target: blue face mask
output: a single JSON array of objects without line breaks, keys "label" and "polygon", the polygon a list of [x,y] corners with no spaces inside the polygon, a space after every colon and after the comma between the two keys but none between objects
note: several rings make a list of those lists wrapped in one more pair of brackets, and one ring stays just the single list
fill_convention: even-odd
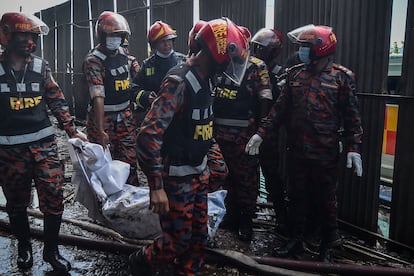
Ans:
[{"label": "blue face mask", "polygon": [[300,61],[301,61],[307,65],[309,65],[311,63],[310,54],[310,48],[308,47],[299,47],[299,51],[298,53]]}]

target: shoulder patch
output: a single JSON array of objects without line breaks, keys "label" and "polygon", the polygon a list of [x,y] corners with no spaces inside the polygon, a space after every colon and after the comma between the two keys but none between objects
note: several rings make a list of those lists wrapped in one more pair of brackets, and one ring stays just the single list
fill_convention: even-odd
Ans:
[{"label": "shoulder patch", "polygon": [[343,66],[339,64],[335,64],[334,62],[333,66],[334,68],[343,72],[349,77],[352,78],[354,77],[354,73],[349,69],[344,66]]}]

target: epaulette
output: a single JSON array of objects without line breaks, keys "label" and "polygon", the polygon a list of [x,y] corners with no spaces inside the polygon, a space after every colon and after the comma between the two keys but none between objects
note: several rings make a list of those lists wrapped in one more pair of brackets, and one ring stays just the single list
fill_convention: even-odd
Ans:
[{"label": "epaulette", "polygon": [[288,74],[293,71],[299,69],[303,68],[306,65],[303,63],[297,63],[299,64],[292,65],[292,66],[285,69],[286,74]]},{"label": "epaulette", "polygon": [[343,72],[349,77],[352,78],[354,78],[354,73],[349,69],[344,66],[339,64],[333,63],[332,67]]}]

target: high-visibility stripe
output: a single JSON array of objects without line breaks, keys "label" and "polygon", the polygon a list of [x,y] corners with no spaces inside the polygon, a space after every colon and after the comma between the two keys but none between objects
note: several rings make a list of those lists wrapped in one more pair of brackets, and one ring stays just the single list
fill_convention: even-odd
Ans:
[{"label": "high-visibility stripe", "polygon": [[54,126],[50,126],[33,133],[19,135],[7,136],[0,136],[0,144],[3,145],[14,145],[28,143],[40,140],[56,133],[53,127]]},{"label": "high-visibility stripe", "polygon": [[180,166],[176,166],[170,165],[169,168],[169,176],[177,176],[181,177],[191,175],[200,174],[206,169],[207,165],[207,156],[205,156],[201,164],[197,166],[184,165]]},{"label": "high-visibility stripe", "polygon": [[239,127],[248,127],[249,125],[249,121],[247,120],[228,119],[222,118],[215,118],[214,121],[215,124],[220,125],[230,126]]},{"label": "high-visibility stripe", "polygon": [[130,105],[130,101],[126,101],[126,102],[120,104],[112,105],[104,105],[104,111],[107,112],[114,112],[123,110],[129,106]]}]

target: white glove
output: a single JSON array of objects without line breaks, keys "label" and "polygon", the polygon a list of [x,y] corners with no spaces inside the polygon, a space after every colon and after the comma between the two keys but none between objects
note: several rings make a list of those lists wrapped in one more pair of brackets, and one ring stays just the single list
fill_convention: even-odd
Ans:
[{"label": "white glove", "polygon": [[258,134],[254,134],[250,139],[246,146],[245,151],[247,153],[250,155],[255,155],[259,154],[259,148],[263,140]]},{"label": "white glove", "polygon": [[353,165],[354,169],[354,170],[359,177],[362,176],[362,172],[363,172],[361,156],[359,153],[355,152],[348,152],[347,155],[347,163],[346,167],[348,168],[352,168]]}]

